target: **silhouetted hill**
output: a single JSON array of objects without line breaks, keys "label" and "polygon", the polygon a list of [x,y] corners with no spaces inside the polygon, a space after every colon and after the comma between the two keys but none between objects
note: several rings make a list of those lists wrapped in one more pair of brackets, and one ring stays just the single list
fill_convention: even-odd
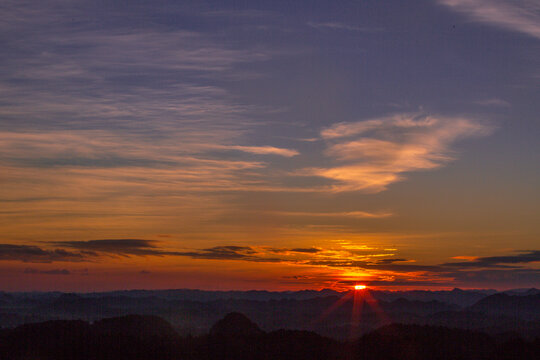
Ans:
[{"label": "silhouetted hill", "polygon": [[244,315],[238,312],[234,312],[228,314],[222,319],[217,322],[210,330],[210,335],[215,336],[227,336],[225,337],[234,336],[239,336],[243,337],[258,336],[264,332],[260,329],[257,325]]},{"label": "silhouetted hill", "polygon": [[535,288],[526,288],[524,289],[515,289],[504,291],[503,293],[508,295],[521,296],[532,295],[536,295],[540,294],[540,290]]},{"label": "silhouetted hill", "polygon": [[152,337],[157,337],[174,338],[178,336],[177,332],[174,329],[169,323],[160,317],[148,315],[128,315],[123,317],[109,318],[94,322],[93,329],[105,335],[111,335],[120,334],[141,339],[146,339]]},{"label": "silhouetted hill", "polygon": [[435,359],[439,360],[470,359],[537,359],[540,354],[540,348],[538,343],[530,343],[523,340],[514,338],[508,341],[501,341],[483,333],[465,330],[428,326],[395,324],[381,328],[360,338],[356,344],[355,354],[361,354],[361,358],[373,360],[404,360]]},{"label": "silhouetted hill", "polygon": [[178,359],[180,355],[179,343],[181,339],[167,322],[157,317],[133,315],[120,318],[105,319],[94,324],[79,320],[59,320],[33,324],[26,324],[10,331],[5,330],[0,338],[0,359],[7,359],[151,359]]},{"label": "silhouetted hill", "polygon": [[527,341],[515,335],[502,337],[495,337],[479,332],[440,327],[396,324],[385,326],[354,341],[338,341],[307,331],[283,330],[264,332],[243,314],[231,312],[212,327],[212,334],[195,337],[180,337],[166,321],[157,317],[133,315],[102,320],[93,324],[83,321],[52,321],[25,325],[9,330],[0,330],[0,359],[19,360],[27,359],[74,360],[147,360],[151,359],[178,360],[240,360],[249,359],[276,360],[281,359],[308,360],[349,360],[353,359],[372,360],[433,360],[469,360],[540,359],[540,340]]}]

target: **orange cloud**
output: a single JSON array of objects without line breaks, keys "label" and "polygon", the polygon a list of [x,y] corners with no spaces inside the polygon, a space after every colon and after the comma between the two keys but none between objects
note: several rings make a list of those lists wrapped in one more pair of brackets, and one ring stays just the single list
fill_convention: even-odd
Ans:
[{"label": "orange cloud", "polygon": [[360,191],[368,193],[374,193],[386,190],[389,185],[405,178],[404,173],[437,168],[454,159],[452,145],[459,140],[470,137],[486,136],[491,133],[493,127],[472,119],[462,118],[437,117],[413,114],[401,114],[393,116],[351,123],[340,123],[322,131],[320,136],[328,142],[327,155],[346,164],[327,168],[313,168],[305,170],[304,174],[318,176],[334,180],[331,191]]},{"label": "orange cloud", "polygon": [[272,214],[280,215],[285,216],[320,217],[339,217],[362,218],[374,218],[372,219],[392,217],[393,213],[389,212],[374,212],[360,211],[338,212],[305,212],[283,211],[273,211]]}]

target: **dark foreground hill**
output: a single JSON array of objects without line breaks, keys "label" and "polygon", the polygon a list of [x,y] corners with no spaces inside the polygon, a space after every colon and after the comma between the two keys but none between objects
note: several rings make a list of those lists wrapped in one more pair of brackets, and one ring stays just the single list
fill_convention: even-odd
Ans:
[{"label": "dark foreground hill", "polygon": [[233,313],[216,323],[209,334],[196,337],[183,337],[177,334],[168,322],[158,317],[135,315],[106,319],[92,323],[75,320],[60,320],[26,325],[0,332],[0,359],[20,360],[25,359],[83,360],[112,359],[116,360],[177,359],[206,360],[235,359],[292,359],[296,360],[313,359],[415,360],[434,359],[487,359],[540,359],[540,339],[527,341],[515,336],[496,337],[479,332],[430,326],[392,324],[381,328],[353,341],[337,341],[308,331],[284,330],[265,332],[243,315],[238,313]]}]

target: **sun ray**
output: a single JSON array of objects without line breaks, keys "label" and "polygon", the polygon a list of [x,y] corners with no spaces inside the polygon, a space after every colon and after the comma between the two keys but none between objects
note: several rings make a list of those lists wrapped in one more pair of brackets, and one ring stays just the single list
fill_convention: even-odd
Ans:
[{"label": "sun ray", "polygon": [[315,324],[323,320],[340,307],[346,302],[353,297],[354,293],[353,291],[349,291],[339,299],[321,314],[319,317],[312,321],[312,324]]},{"label": "sun ray", "polygon": [[361,315],[364,301],[365,301],[364,297],[365,289],[365,285],[363,289],[357,289],[355,285],[353,301],[353,305],[352,310],[351,317],[350,340],[355,339],[359,335]]}]

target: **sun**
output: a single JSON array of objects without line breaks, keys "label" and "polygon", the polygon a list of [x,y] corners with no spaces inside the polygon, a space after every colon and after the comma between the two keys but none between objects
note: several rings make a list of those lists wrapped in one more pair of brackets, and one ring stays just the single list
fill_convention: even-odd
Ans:
[{"label": "sun", "polygon": [[354,288],[356,290],[363,290],[367,288],[367,286],[365,285],[355,285]]}]

